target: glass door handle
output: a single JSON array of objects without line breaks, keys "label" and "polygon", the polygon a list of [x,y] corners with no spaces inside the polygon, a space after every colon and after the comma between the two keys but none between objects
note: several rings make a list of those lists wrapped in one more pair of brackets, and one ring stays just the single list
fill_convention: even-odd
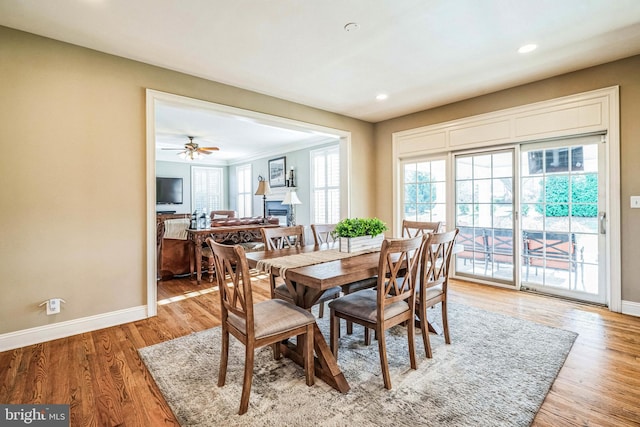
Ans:
[{"label": "glass door handle", "polygon": [[599,215],[599,222],[600,234],[606,234],[606,213],[604,212],[600,212]]}]

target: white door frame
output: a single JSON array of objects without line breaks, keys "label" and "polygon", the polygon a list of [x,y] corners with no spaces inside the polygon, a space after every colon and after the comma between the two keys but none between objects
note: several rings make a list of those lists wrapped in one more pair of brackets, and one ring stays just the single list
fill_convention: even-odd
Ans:
[{"label": "white door frame", "polygon": [[147,220],[146,235],[146,255],[147,267],[146,271],[147,291],[147,317],[157,316],[157,270],[156,241],[155,166],[156,160],[155,151],[156,147],[155,112],[156,102],[167,103],[193,108],[202,109],[254,120],[263,123],[279,127],[302,129],[335,135],[340,138],[340,147],[341,169],[340,181],[341,191],[340,195],[341,211],[348,216],[350,212],[351,188],[351,132],[257,112],[182,96],[146,88],[146,216]]},{"label": "white door frame", "polygon": [[[619,85],[606,88],[549,100],[409,130],[393,133],[392,138],[393,221],[394,233],[399,232],[402,215],[399,194],[399,175],[400,162],[405,159],[439,153],[448,153],[468,149],[518,143],[528,141],[600,132],[605,132],[607,136],[606,151],[607,173],[605,209],[607,213],[606,226],[608,235],[606,247],[607,299],[610,311],[618,312],[622,311],[621,288],[621,267],[620,226],[621,210],[620,187],[620,140]],[[453,194],[449,191],[447,195],[449,206]]]}]

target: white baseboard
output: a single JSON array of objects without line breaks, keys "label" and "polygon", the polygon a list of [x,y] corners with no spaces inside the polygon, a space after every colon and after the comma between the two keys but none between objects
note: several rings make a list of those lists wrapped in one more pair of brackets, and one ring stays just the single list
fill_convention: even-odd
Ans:
[{"label": "white baseboard", "polygon": [[622,300],[622,306],[621,313],[639,317],[640,317],[640,303]]},{"label": "white baseboard", "polygon": [[125,309],[101,314],[43,326],[8,333],[0,335],[0,352],[62,338],[78,334],[136,321],[147,318],[147,305]]}]

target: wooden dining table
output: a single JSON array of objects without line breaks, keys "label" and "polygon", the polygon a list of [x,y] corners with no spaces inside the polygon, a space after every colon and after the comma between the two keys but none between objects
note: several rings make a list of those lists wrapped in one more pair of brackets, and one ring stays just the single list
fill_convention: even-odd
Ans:
[{"label": "wooden dining table", "polygon": [[[320,297],[325,290],[375,276],[378,269],[379,252],[369,252],[337,260],[324,262],[317,264],[287,269],[284,281],[294,298],[296,305],[305,309],[310,309]],[[317,324],[314,325],[315,371],[316,376],[324,381],[340,392],[346,393],[350,387]],[[326,245],[316,246],[312,245],[303,247],[270,251],[246,253],[247,259],[250,267],[255,268],[260,260],[264,260],[334,248]],[[304,361],[300,348],[286,341],[281,344],[283,354],[302,366]],[[272,267],[269,273],[277,276],[281,276],[280,268]]]},{"label": "wooden dining table", "polygon": [[[293,268],[287,268],[284,280],[296,305],[305,309],[310,309],[318,300],[325,290],[372,277],[378,274],[379,251],[356,254],[346,258]],[[346,393],[350,387],[317,324],[314,324],[315,374],[324,381],[340,392]],[[246,256],[250,267],[256,268],[261,261],[330,249],[337,249],[337,244],[314,245],[269,251],[249,252]],[[302,346],[297,346],[287,341],[280,344],[282,353],[303,367],[304,361],[302,354]],[[271,271],[265,272],[276,276],[282,276],[280,268],[272,266]],[[436,330],[431,322],[427,322],[429,331],[441,335],[441,331]],[[458,252],[462,249],[456,245],[453,252]],[[419,319],[415,319],[419,328]]]}]

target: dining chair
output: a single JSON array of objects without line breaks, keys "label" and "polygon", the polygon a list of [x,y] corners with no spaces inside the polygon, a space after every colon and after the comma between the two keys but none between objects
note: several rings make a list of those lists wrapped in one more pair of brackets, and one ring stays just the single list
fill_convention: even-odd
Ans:
[{"label": "dining chair", "polygon": [[[322,244],[335,242],[336,238],[334,232],[337,224],[312,224],[311,227],[315,243],[317,246]],[[377,277],[373,275],[373,277],[346,284],[341,286],[342,294],[347,295],[365,289],[372,288],[377,285]],[[347,321],[347,334],[350,335],[353,333],[353,324],[351,321]],[[367,346],[369,343],[367,338],[366,342]]]},{"label": "dining chair", "polygon": [[417,221],[403,220],[402,225],[402,237],[414,237],[418,235],[438,232],[441,226],[441,222],[425,222]]},{"label": "dining chair", "polygon": [[[305,245],[304,234],[304,226],[298,225],[299,226],[270,228],[261,228],[261,231],[265,247],[265,251],[270,251],[289,248],[302,247]],[[271,299],[279,298],[294,304],[294,299],[285,283],[276,284],[276,277],[270,274]],[[319,317],[322,318],[324,314],[324,302],[339,297],[342,288],[338,286],[326,290],[320,297],[316,303],[319,304]]]},{"label": "dining chair", "polygon": [[[417,236],[412,238],[400,239],[385,239],[382,244],[378,265],[377,289],[367,289],[350,294],[329,303],[330,313],[330,348],[337,359],[339,339],[339,319],[343,319],[360,324],[367,328],[375,330],[377,334],[381,368],[383,375],[385,389],[392,389],[387,359],[385,331],[391,327],[406,322],[407,329],[410,364],[412,369],[416,369],[415,346],[414,338],[415,332],[414,312],[416,295],[415,290],[417,267],[422,254],[421,246],[424,240],[424,236]],[[397,275],[402,269],[410,273],[403,276]]]},{"label": "dining chair", "polygon": [[283,300],[277,299],[268,300],[253,304],[251,278],[244,248],[240,245],[230,246],[216,243],[209,237],[206,241],[214,253],[221,306],[222,338],[222,348],[219,367],[218,386],[221,387],[225,385],[229,351],[229,334],[233,336],[245,345],[245,362],[239,416],[247,412],[250,396],[254,364],[254,353],[256,349],[268,345],[272,345],[275,359],[280,357],[279,345],[282,340],[296,336],[303,346],[305,377],[307,386],[315,384],[313,347],[315,317],[307,311]]},{"label": "dining chair", "polygon": [[335,229],[338,224],[311,224],[311,227],[315,245],[318,246],[325,243],[329,244],[337,241],[337,237],[335,235]]},{"label": "dining chair", "polygon": [[429,337],[427,309],[441,302],[444,335],[446,344],[450,344],[450,337],[447,314],[447,296],[449,271],[453,249],[459,231],[457,228],[451,231],[430,234],[423,247],[423,253],[421,261],[419,278],[417,286],[416,314],[419,319],[427,359],[433,357]]}]

